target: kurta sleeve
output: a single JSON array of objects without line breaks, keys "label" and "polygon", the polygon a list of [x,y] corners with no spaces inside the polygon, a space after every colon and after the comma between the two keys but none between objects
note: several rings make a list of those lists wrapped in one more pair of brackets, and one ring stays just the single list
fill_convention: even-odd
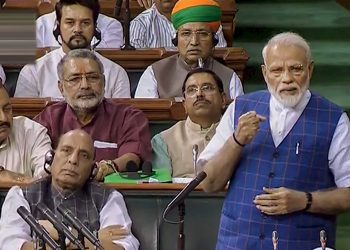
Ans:
[{"label": "kurta sleeve", "polygon": [[0,227],[0,250],[20,250],[23,244],[27,241],[32,241],[31,236],[31,231],[29,226],[20,216],[17,212],[17,210],[20,206],[24,206],[30,212],[30,208],[28,203],[25,199],[22,191],[20,187],[14,185],[9,191],[3,204],[1,212]]},{"label": "kurta sleeve", "polygon": [[114,243],[123,246],[125,250],[135,250],[139,249],[139,242],[131,232],[131,228],[132,222],[129,216],[123,197],[119,192],[113,191],[110,195],[107,202],[102,209],[100,213],[100,221],[101,229],[113,225],[119,225],[123,227],[121,228],[128,232],[128,235],[122,239],[114,241]]}]

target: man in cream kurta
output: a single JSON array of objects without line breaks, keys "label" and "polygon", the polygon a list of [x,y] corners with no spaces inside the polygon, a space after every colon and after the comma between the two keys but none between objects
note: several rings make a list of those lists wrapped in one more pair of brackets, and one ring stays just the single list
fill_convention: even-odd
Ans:
[{"label": "man in cream kurta", "polygon": [[201,153],[214,135],[223,110],[225,105],[225,94],[223,90],[223,84],[220,78],[214,72],[207,69],[199,68],[189,73],[186,78],[183,86],[184,96],[184,107],[188,116],[185,121],[180,121],[170,128],[154,136],[152,140],[153,156],[153,164],[154,168],[172,168],[172,177],[193,177],[196,175],[193,162],[193,150],[196,144],[198,148],[197,156]]}]

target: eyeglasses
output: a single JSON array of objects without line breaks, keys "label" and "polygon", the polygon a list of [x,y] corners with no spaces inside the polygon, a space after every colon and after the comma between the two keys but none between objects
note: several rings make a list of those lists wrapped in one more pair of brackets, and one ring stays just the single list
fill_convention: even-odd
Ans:
[{"label": "eyeglasses", "polygon": [[196,86],[189,86],[184,92],[187,97],[194,97],[197,93],[199,90],[203,93],[207,94],[208,95],[214,94],[217,88],[210,84],[205,84],[200,87]]},{"label": "eyeglasses", "polygon": [[296,65],[287,66],[287,70],[283,67],[277,66],[269,67],[266,65],[267,70],[272,73],[275,77],[279,77],[287,71],[287,72],[292,74],[294,76],[300,76],[305,71],[305,67],[301,64],[294,64]]},{"label": "eyeglasses", "polygon": [[90,84],[96,84],[100,82],[101,78],[101,74],[97,73],[90,73],[88,74],[75,75],[70,77],[66,78],[68,79],[64,79],[68,84],[68,85],[72,87],[76,86],[82,82],[84,77],[86,81],[86,82]]},{"label": "eyeglasses", "polygon": [[204,41],[208,40],[212,37],[212,33],[204,30],[191,31],[189,30],[185,30],[183,31],[179,31],[179,35],[182,39],[189,40],[194,36],[198,37],[200,41],[201,40]]}]

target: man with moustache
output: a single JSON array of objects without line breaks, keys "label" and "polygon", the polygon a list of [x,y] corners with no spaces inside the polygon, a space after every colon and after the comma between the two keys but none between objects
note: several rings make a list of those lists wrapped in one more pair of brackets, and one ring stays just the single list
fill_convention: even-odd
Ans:
[{"label": "man with moustache", "polygon": [[186,120],[177,122],[174,126],[154,136],[152,140],[153,156],[153,164],[154,168],[170,168],[173,177],[178,178],[193,178],[196,174],[193,165],[193,148],[196,144],[198,148],[198,154],[201,153],[215,133],[216,128],[219,122],[225,106],[225,94],[223,91],[223,84],[220,78],[212,71],[208,69],[198,68],[188,73],[186,77],[182,88],[184,97],[183,105],[188,116]]},{"label": "man with moustache", "polygon": [[182,84],[188,72],[199,66],[212,70],[222,79],[224,86],[224,91],[228,98],[234,99],[237,96],[243,93],[242,83],[235,72],[212,58],[212,54],[215,46],[218,41],[216,34],[215,34],[220,26],[221,16],[221,10],[219,4],[213,0],[179,0],[173,8],[171,17],[173,25],[177,32],[176,37],[174,41],[180,53],[154,63],[147,68],[141,77],[138,84],[135,95],[136,98],[163,98],[182,97]]},{"label": "man with moustache", "polygon": [[[101,244],[104,249],[115,250],[135,250],[139,248],[139,243],[132,233],[131,228],[132,223],[127,211],[125,203],[121,194],[115,190],[108,189],[99,185],[91,180],[94,170],[94,151],[93,142],[90,136],[84,131],[77,129],[68,132],[62,135],[56,148],[51,166],[51,175],[36,182],[27,187],[22,188],[15,186],[9,190],[2,208],[2,215],[0,221],[0,249],[23,250],[35,249],[31,234],[30,226],[18,215],[17,210],[20,206],[24,206],[47,230],[54,240],[58,240],[57,232],[52,225],[40,211],[37,207],[38,203],[43,203],[61,219],[61,215],[57,212],[57,207],[61,205],[70,210],[74,216],[82,222],[88,222],[88,227],[91,232],[98,231],[98,235]],[[85,241],[87,249],[94,249],[86,239]],[[77,249],[70,245],[66,249]]]},{"label": "man with moustache", "polygon": [[[98,37],[100,34],[96,28],[96,24],[100,9],[98,1],[92,0],[61,0],[55,5],[56,19],[56,29],[57,39],[62,40],[62,46],[58,49],[52,51],[36,61],[35,64],[29,64],[23,67],[19,75],[15,93],[15,97],[63,97],[57,87],[57,65],[64,55],[71,50],[82,48],[90,48],[90,44],[93,37]],[[126,72],[122,67],[97,53],[96,54],[104,66],[105,82],[105,92],[104,94],[106,98],[130,98],[130,89],[129,80]]]},{"label": "man with moustache", "polygon": [[[101,39],[100,43],[95,48],[118,48],[122,47],[123,43],[123,30],[122,26],[120,22],[114,18],[105,15],[100,13],[97,19],[96,26],[101,32]],[[56,16],[55,10],[53,12],[40,16],[36,21],[36,42],[38,48],[47,47],[59,47],[61,42],[57,41],[53,33],[54,28],[55,30]],[[51,0],[51,4],[54,6],[60,0]],[[92,38],[91,45],[95,44],[97,42],[96,38]],[[97,2],[99,0],[94,0]]]},{"label": "man with moustache", "polygon": [[79,128],[87,132],[92,137],[96,151],[96,157],[98,168],[97,179],[102,181],[103,177],[116,171],[121,171],[125,170],[127,162],[133,161],[138,165],[145,161],[149,161],[151,156],[151,148],[148,121],[143,112],[130,106],[114,103],[103,98],[105,87],[104,69],[102,64],[97,56],[92,52],[86,49],[76,49],[69,52],[62,59],[59,63],[57,69],[59,78],[58,87],[65,99],[66,100],[49,106],[33,119],[47,128],[54,147],[56,147],[60,136],[70,130]]},{"label": "man with moustache", "polygon": [[[137,16],[131,21],[130,26],[130,43],[136,48],[158,48],[162,47],[169,48],[176,48],[172,41],[176,34],[176,31],[173,26],[170,20],[170,16],[173,8],[177,0],[154,0],[153,5],[148,9],[144,11]],[[226,47],[227,45],[226,41],[224,37],[221,24],[216,34],[219,40],[217,47]]]},{"label": "man with moustache", "polygon": [[25,117],[21,116],[13,117],[12,112],[12,108],[9,96],[4,86],[0,80],[0,182],[31,182],[35,178],[40,177],[43,173],[43,166],[45,153],[51,149],[51,142],[49,137],[47,134],[47,129],[41,125]]},{"label": "man with moustache", "polygon": [[240,249],[251,250],[271,248],[272,232],[278,231],[278,249],[314,249],[320,245],[320,231],[325,230],[327,234],[327,246],[335,248],[336,214],[350,209],[350,124],[348,116],[341,108],[309,90],[309,84],[314,67],[309,46],[302,37],[294,33],[287,32],[276,35],[267,43],[262,52],[264,63],[262,70],[269,91],[260,91],[237,97],[229,107],[218,125],[216,134],[200,156],[198,162],[199,166],[203,166],[208,177],[201,183],[204,190],[212,192],[222,190],[230,180],[230,184],[222,210],[221,221],[216,249]]}]

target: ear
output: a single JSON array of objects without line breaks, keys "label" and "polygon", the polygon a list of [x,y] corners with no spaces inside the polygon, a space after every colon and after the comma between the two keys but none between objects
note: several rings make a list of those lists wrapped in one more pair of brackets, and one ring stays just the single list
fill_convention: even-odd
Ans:
[{"label": "ear", "polygon": [[309,74],[309,79],[311,79],[313,74],[314,66],[314,61],[311,61],[308,66]]},{"label": "ear", "polygon": [[261,67],[262,72],[264,79],[266,83],[268,82],[266,72],[267,70],[266,65],[262,64]]},{"label": "ear", "polygon": [[226,95],[225,92],[221,92],[223,93],[219,93],[221,94],[222,102],[222,109],[224,110],[226,106],[227,103],[229,103]]},{"label": "ear", "polygon": [[63,82],[59,80],[58,83],[58,87],[62,95],[63,95]]},{"label": "ear", "polygon": [[182,104],[185,110],[185,114],[188,115],[187,108],[186,109],[186,104],[185,100],[186,102],[185,96],[182,101]]}]

